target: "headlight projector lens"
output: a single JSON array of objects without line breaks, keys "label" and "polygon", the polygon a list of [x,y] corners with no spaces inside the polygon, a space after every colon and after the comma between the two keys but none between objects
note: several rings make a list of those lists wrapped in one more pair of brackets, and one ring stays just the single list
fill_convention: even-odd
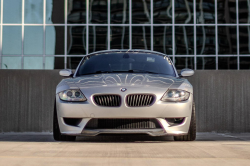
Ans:
[{"label": "headlight projector lens", "polygon": [[75,96],[78,97],[81,95],[80,92],[75,92]]}]

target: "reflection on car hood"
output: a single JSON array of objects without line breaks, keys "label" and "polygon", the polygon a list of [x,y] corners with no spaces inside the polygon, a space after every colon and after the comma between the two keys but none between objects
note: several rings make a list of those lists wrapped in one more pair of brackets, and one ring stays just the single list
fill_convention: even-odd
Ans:
[{"label": "reflection on car hood", "polygon": [[79,77],[66,79],[62,80],[57,87],[57,92],[66,89],[80,88],[81,89],[87,88],[104,87],[112,87],[123,86],[130,87],[128,86],[138,87],[159,88],[163,88],[165,89],[170,87],[174,88],[178,88],[182,83],[187,82],[186,84],[191,86],[189,82],[185,79],[182,79],[170,76],[159,74],[149,74],[119,73],[112,73],[110,74],[99,74],[87,75]]},{"label": "reflection on car hood", "polygon": [[122,85],[131,86],[145,86],[168,87],[174,82],[173,77],[167,77],[163,75],[147,74],[97,74],[99,75],[95,75],[80,77],[74,79],[75,84],[80,88],[96,87],[103,86],[124,86]]}]

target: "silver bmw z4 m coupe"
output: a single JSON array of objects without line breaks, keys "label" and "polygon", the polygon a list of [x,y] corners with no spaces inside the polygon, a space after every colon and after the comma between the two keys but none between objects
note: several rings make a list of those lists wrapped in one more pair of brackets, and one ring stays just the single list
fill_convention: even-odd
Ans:
[{"label": "silver bmw z4 m coupe", "polygon": [[196,129],[195,106],[193,98],[193,87],[185,77],[194,75],[194,71],[190,69],[184,69],[178,74],[174,65],[170,58],[165,54],[153,51],[143,50],[109,50],[91,53],[82,59],[74,73],[68,69],[60,71],[60,75],[66,77],[57,85],[54,109],[53,128],[53,135],[55,140],[60,141],[74,141],[77,136],[95,136],[105,134],[146,134],[152,136],[174,136],[174,140],[179,141],[193,141],[196,137]]}]

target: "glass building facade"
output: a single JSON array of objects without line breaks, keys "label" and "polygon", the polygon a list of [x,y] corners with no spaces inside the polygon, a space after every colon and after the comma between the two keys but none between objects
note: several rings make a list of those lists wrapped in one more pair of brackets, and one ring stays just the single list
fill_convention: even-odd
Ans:
[{"label": "glass building facade", "polygon": [[237,70],[250,69],[250,0],[203,0],[0,0],[0,69],[62,69],[66,68],[75,69],[82,57],[87,54],[95,51],[111,49],[145,49],[157,51],[168,54],[172,59],[178,69],[187,68],[198,70]]}]

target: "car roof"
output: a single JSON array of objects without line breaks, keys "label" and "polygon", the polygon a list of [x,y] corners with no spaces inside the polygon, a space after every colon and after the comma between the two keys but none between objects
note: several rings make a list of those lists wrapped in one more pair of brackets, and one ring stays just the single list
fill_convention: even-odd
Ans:
[{"label": "car roof", "polygon": [[160,55],[164,56],[168,56],[169,55],[160,52],[148,50],[140,49],[113,49],[109,50],[105,50],[94,52],[91,53],[86,56],[93,55],[103,53],[117,53],[121,52],[134,53],[151,53]]}]

